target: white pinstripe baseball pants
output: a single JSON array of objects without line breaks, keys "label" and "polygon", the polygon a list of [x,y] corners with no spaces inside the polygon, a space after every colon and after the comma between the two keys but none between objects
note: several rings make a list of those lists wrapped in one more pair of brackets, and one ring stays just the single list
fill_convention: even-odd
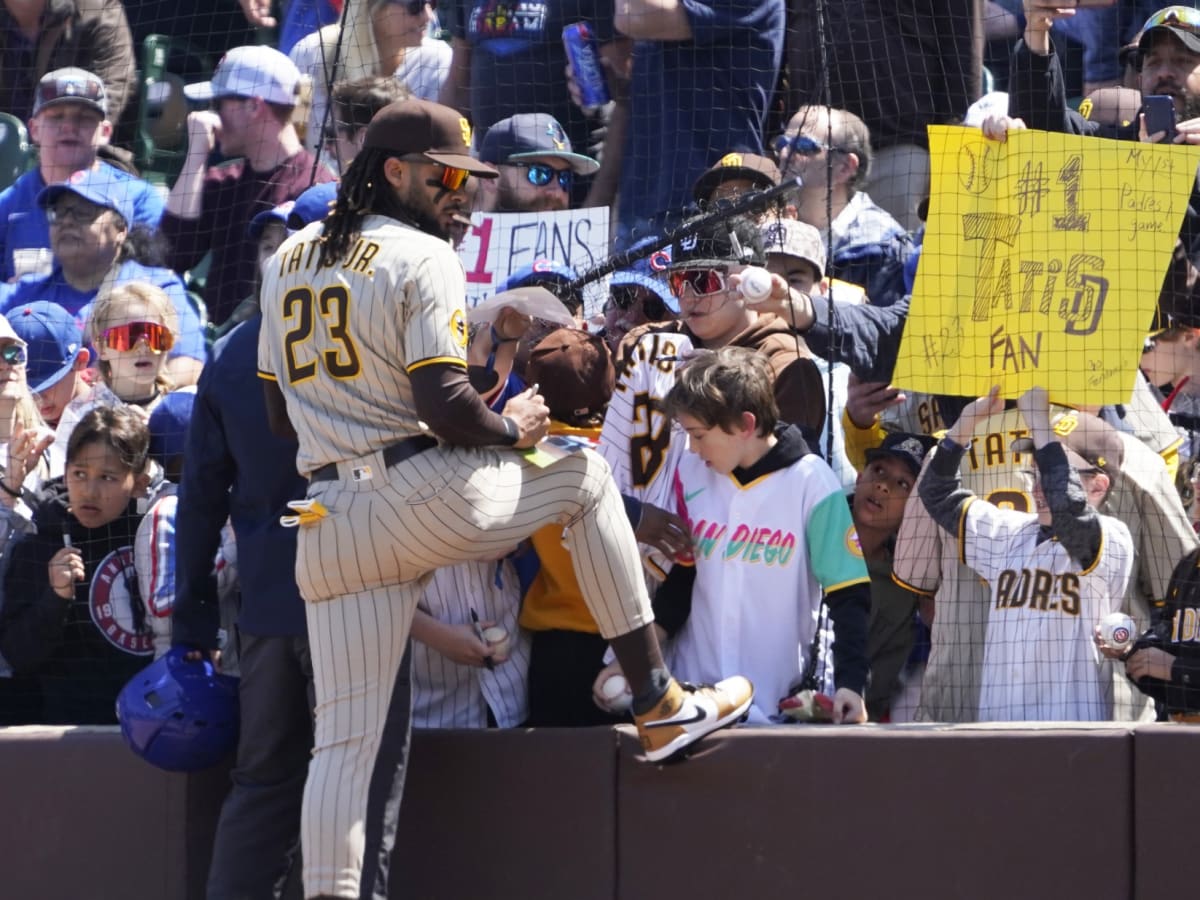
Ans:
[{"label": "white pinstripe baseball pants", "polygon": [[[300,530],[295,576],[307,608],[316,694],[315,748],[305,792],[302,829],[305,896],[386,897],[386,880],[403,782],[409,715],[408,681],[401,667],[413,612],[431,570],[463,560],[497,558],[549,522],[561,522],[582,591],[603,636],[611,638],[650,623],[653,618],[642,575],[638,548],[607,464],[593,451],[581,451],[540,470],[514,451],[498,448],[436,448],[387,469],[380,454],[338,465],[340,480],[312,484],[308,493],[328,508],[330,516]],[[351,471],[369,466],[371,478],[355,481]]]}]

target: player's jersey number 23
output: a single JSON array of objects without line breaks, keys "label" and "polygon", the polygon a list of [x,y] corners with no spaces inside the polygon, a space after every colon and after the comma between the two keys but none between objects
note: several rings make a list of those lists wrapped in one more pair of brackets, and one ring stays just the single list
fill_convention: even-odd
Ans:
[{"label": "player's jersey number 23", "polygon": [[[334,378],[342,380],[354,378],[360,374],[361,366],[357,350],[347,329],[351,300],[350,291],[342,283],[324,286],[317,295],[310,286],[300,286],[290,289],[283,299],[283,316],[286,327],[284,342],[288,383],[293,385],[316,377],[319,364]],[[317,329],[321,329],[327,338],[320,343],[332,346],[316,353],[307,346],[315,338]]]}]

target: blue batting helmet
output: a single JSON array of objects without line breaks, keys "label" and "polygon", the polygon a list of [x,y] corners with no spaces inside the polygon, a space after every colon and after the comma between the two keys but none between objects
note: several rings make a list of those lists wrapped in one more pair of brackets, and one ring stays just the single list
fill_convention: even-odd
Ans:
[{"label": "blue batting helmet", "polygon": [[177,646],[134,676],[124,687],[117,698],[117,715],[125,741],[136,754],[152,764],[167,771],[197,771],[216,764],[235,747],[238,734],[239,710],[236,678],[218,674],[209,661],[193,662],[184,659],[188,649]]}]

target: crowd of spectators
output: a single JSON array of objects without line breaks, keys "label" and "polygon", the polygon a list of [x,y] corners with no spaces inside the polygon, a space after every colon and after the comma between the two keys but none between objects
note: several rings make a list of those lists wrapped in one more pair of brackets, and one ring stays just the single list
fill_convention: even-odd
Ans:
[{"label": "crowd of spectators", "polygon": [[[755,672],[754,723],[827,719],[827,698],[850,692],[875,722],[1161,718],[1200,709],[1186,682],[1189,637],[1170,626],[1172,571],[1199,545],[1200,313],[1195,311],[1200,197],[1193,193],[1146,332],[1142,371],[1127,404],[1082,410],[1051,405],[1036,390],[1019,401],[917,394],[889,384],[918,270],[931,194],[928,125],[974,124],[992,141],[1024,128],[1134,140],[1200,143],[1200,10],[1131,0],[1067,10],[1046,1],[619,0],[615,6],[482,0],[243,0],[227,45],[214,18],[117,0],[2,0],[0,13],[0,109],[25,125],[37,157],[0,195],[0,723],[110,724],[120,682],[174,643],[243,675],[244,731],[235,790],[214,864],[234,892],[280,872],[246,862],[245,845],[283,865],[293,836],[267,820],[297,815],[312,694],[302,604],[292,579],[296,534],[279,523],[306,488],[295,469],[296,444],[270,434],[255,371],[258,316],[260,271],[287,261],[289,235],[324,216],[375,112],[406,97],[437,101],[460,111],[477,155],[501,175],[467,184],[476,214],[538,217],[603,205],[611,211],[611,252],[624,254],[600,304],[584,303],[577,271],[551,253],[496,286],[514,298],[470,335],[470,382],[495,410],[531,384],[545,396],[561,446],[597,449],[612,470],[640,544],[662,639],[682,675]],[[628,699],[553,526],[503,558],[438,571],[412,629],[414,721],[418,727],[571,726],[622,722]],[[215,52],[217,65],[187,78],[177,169],[162,184],[134,164],[140,108],[138,43],[152,30]],[[586,107],[560,35],[573,22],[589,24],[611,101]],[[1177,137],[1146,134],[1137,117],[1142,93],[1173,97]],[[1123,656],[1092,632],[1100,617],[1125,612],[1142,638]],[[516,301],[548,291],[560,314],[543,320]],[[750,292],[751,268],[772,273],[767,294]]]}]

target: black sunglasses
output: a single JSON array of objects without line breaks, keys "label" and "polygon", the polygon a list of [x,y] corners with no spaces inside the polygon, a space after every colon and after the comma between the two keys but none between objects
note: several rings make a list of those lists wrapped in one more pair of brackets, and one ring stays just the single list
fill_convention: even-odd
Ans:
[{"label": "black sunglasses", "polygon": [[656,321],[665,320],[668,316],[666,306],[661,298],[650,292],[642,293],[637,287],[619,286],[611,289],[610,300],[611,304],[624,312],[634,307],[640,298],[642,303],[642,312],[648,321]]},{"label": "black sunglasses", "polygon": [[104,91],[103,82],[94,78],[61,77],[40,83],[37,89],[37,106],[42,106],[52,101],[66,99],[77,99],[103,105]]},{"label": "black sunglasses", "polygon": [[6,364],[10,366],[17,366],[25,364],[27,360],[27,352],[25,347],[19,344],[11,343],[0,349],[0,359]]},{"label": "black sunglasses", "polygon": [[574,172],[569,169],[558,171],[546,164],[536,163],[508,162],[507,165],[525,169],[528,182],[537,187],[544,187],[557,177],[558,186],[564,191],[570,192],[573,186]]}]

